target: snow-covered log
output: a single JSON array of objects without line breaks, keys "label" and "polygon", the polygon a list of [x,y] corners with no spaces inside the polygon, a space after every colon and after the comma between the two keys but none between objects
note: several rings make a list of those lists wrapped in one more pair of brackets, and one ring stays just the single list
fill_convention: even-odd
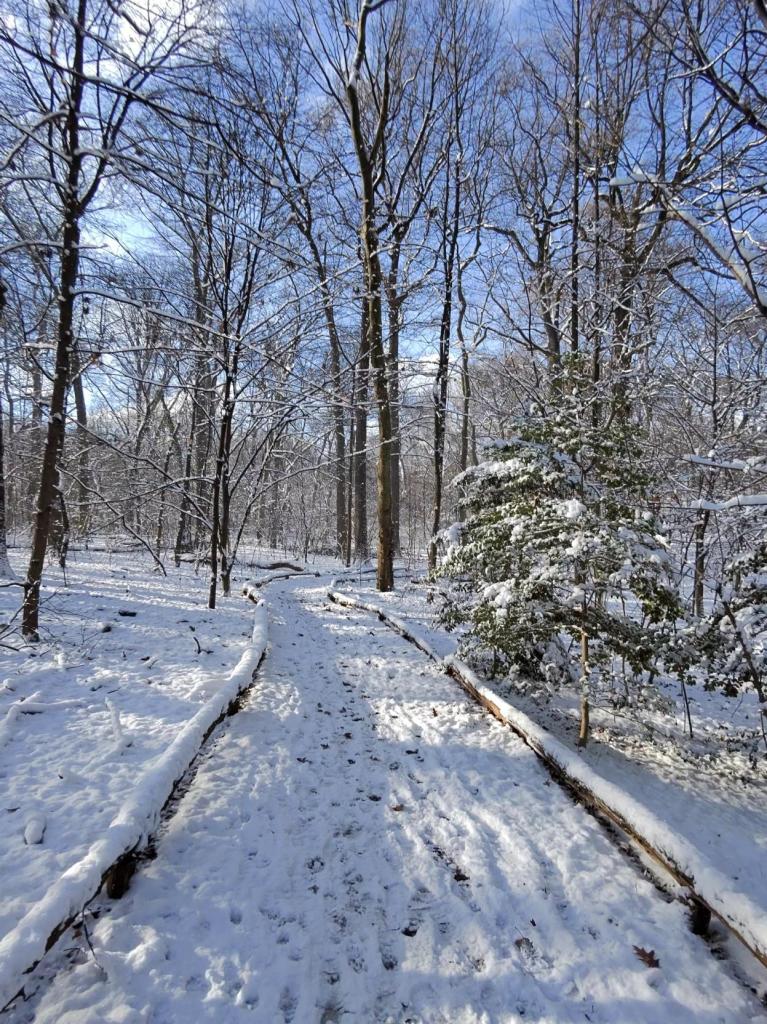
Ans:
[{"label": "snow-covered log", "polygon": [[131,875],[140,854],[146,847],[160,820],[163,809],[215,726],[228,714],[236,711],[238,699],[251,685],[267,646],[268,628],[266,603],[260,600],[255,609],[255,619],[250,643],[219,689],[180,730],[173,742],[147,769],[105,832],[78,862],[70,866],[50,887],[47,893],[0,942],[0,1007],[6,1006],[22,989],[24,975],[31,971],[106,882],[109,895],[120,895]]},{"label": "snow-covered log", "polygon": [[296,576],[309,576],[317,578],[321,575],[319,572],[307,570],[299,570],[286,573],[284,572],[272,572],[263,577],[244,583],[242,589],[243,596],[255,602],[260,600],[259,589],[269,583],[285,579],[290,579]]},{"label": "snow-covered log", "polygon": [[413,643],[444,668],[468,694],[500,721],[513,729],[544,762],[557,780],[572,791],[589,806],[617,824],[686,888],[697,904],[702,904],[724,923],[763,964],[767,967],[767,915],[746,894],[740,891],[690,843],[638,801],[584,763],[581,755],[569,749],[529,717],[499,696],[466,665],[455,657],[439,658],[427,642],[403,623],[378,606],[335,591],[330,587],[328,597],[336,603],[370,612]]}]

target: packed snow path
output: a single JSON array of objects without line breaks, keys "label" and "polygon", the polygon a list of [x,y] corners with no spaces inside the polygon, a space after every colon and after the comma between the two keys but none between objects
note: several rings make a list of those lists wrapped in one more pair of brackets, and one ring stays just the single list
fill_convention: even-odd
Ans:
[{"label": "packed snow path", "polygon": [[[416,649],[365,614],[329,605],[317,584],[291,580],[270,589],[271,646],[252,698],[205,761],[160,842],[157,858],[141,870],[127,896],[103,915],[90,933],[96,959],[85,949],[78,964],[62,971],[34,1007],[20,1005],[11,1017],[48,1024],[145,1024],[372,1022],[572,1022],[704,1024],[762,1019],[756,1004],[686,926],[684,908],[665,900],[618,852],[595,822],[557,787],[521,741],[477,708]],[[660,967],[649,967],[634,950],[653,951]]]}]

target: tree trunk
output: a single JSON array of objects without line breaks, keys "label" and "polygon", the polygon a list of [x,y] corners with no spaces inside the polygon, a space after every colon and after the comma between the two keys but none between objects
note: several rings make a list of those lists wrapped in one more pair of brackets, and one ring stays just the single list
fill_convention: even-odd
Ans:
[{"label": "tree trunk", "polygon": [[[161,561],[164,538],[164,531],[167,501],[166,494],[166,489],[163,485],[160,495],[160,503],[158,514],[155,542],[155,562]],[[164,477],[167,478],[174,447],[172,442],[168,447],[165,458],[163,468]]]},{"label": "tree trunk", "polygon": [[579,309],[580,239],[580,175],[581,145],[580,134],[581,112],[581,17],[580,0],[574,0],[573,9],[573,56],[574,60],[573,93],[573,123],[572,186],[571,264],[571,351],[576,354],[580,348],[579,329]]},{"label": "tree trunk", "polygon": [[208,607],[213,610],[216,606],[216,597],[219,557],[221,561],[222,579],[225,594],[228,593],[231,571],[228,559],[229,529],[229,462],[231,446],[231,431],[235,402],[235,387],[239,356],[239,349],[236,344],[231,363],[227,368],[224,385],[216,463],[213,484],[212,499],[210,550],[210,577]]},{"label": "tree trunk", "polygon": [[710,516],[710,510],[702,510],[695,524],[695,551],[693,597],[693,614],[699,617],[704,614],[704,583],[705,561],[705,535]]},{"label": "tree trunk", "polygon": [[79,146],[80,113],[82,105],[84,82],[83,78],[86,18],[86,0],[79,0],[77,16],[72,22],[74,45],[69,103],[63,135],[65,151],[68,162],[64,208],[58,301],[58,326],[53,387],[41,470],[30,557],[24,588],[24,601],[22,615],[22,632],[28,638],[37,640],[40,588],[49,536],[52,508],[56,493],[57,455],[63,448],[65,432],[66,397],[70,368],[70,354],[74,345],[73,327],[75,292],[79,265],[80,219],[81,213],[79,193],[82,158]]},{"label": "tree trunk", "polygon": [[452,217],[448,220],[450,165],[448,161],[444,216],[444,228],[442,241],[444,280],[443,304],[440,325],[439,346],[437,372],[433,389],[434,419],[434,499],[431,536],[428,552],[429,570],[435,570],[437,560],[437,537],[441,523],[449,365],[455,263],[457,247],[461,197],[460,165],[456,166],[453,199]]},{"label": "tree trunk", "polygon": [[14,574],[11,568],[7,553],[5,472],[4,467],[4,432],[2,400],[0,397],[0,579],[12,579]]},{"label": "tree trunk", "polygon": [[[590,712],[589,693],[589,678],[590,674],[589,663],[589,638],[584,628],[581,632],[581,689],[580,718],[578,746],[583,748],[587,745],[589,737],[589,716]],[[584,605],[583,611],[584,617],[586,610]]]},{"label": "tree trunk", "polygon": [[366,331],[378,410],[379,450],[376,470],[378,527],[377,566],[377,589],[383,592],[393,589],[391,469],[392,418],[386,360],[383,343],[382,306],[381,298],[382,278],[376,222],[375,169],[377,155],[382,153],[388,106],[388,77],[384,83],[384,91],[378,125],[372,146],[368,151],[358,92],[358,80],[366,58],[366,21],[374,7],[369,0],[362,0],[357,29],[357,45],[352,69],[345,86],[349,108],[351,132],[361,178],[362,206],[360,237],[365,277],[367,312]]},{"label": "tree trunk", "polygon": [[225,596],[229,596],[231,588],[231,575],[233,567],[233,561],[230,550],[230,516],[231,504],[230,481],[230,463],[234,401],[230,401],[230,407],[228,411],[224,428],[226,433],[224,461],[221,479],[221,496],[220,500],[221,508],[219,538],[219,546],[221,562],[221,579],[222,591]]},{"label": "tree trunk", "polygon": [[[199,375],[200,385],[197,391],[197,428],[195,437],[193,462],[196,481],[196,497],[198,508],[204,508],[208,498],[207,492],[210,482],[207,476],[208,463],[213,441],[215,412],[214,405],[215,373],[208,358],[203,353],[199,357]],[[204,523],[199,515],[195,521],[193,547],[199,551],[204,545]]]},{"label": "tree trunk", "polygon": [[174,558],[176,567],[180,566],[182,553],[190,552],[192,545],[192,541],[189,516],[190,510],[189,488],[192,469],[192,439],[195,427],[193,413],[192,418],[191,436],[187,447],[183,469],[184,475],[177,532],[174,548]]},{"label": "tree trunk", "polygon": [[352,370],[351,403],[352,413],[349,434],[347,479],[346,508],[347,533],[346,537],[345,564],[348,568],[351,564],[352,556],[354,487],[355,473],[356,427],[355,421],[356,413],[356,366]]},{"label": "tree trunk", "polygon": [[327,276],[326,265],[309,227],[305,227],[304,234],[310,246],[320,284],[324,315],[329,339],[332,400],[332,411],[335,451],[334,475],[335,479],[336,541],[338,558],[343,559],[347,548],[347,541],[350,525],[347,515],[346,486],[346,444],[341,366],[341,345],[336,322],[333,300]]},{"label": "tree trunk", "polygon": [[468,304],[463,286],[463,268],[461,260],[457,260],[456,287],[458,306],[456,329],[456,336],[461,356],[460,374],[462,403],[461,407],[459,468],[462,473],[468,468],[469,453],[471,394],[471,380],[469,370],[469,357],[464,334],[464,324]]},{"label": "tree trunk", "polygon": [[362,562],[369,558],[367,512],[367,407],[369,383],[369,340],[367,328],[368,304],[363,300],[361,323],[360,353],[356,371],[356,384],[354,420],[353,490],[354,494],[354,556],[356,561]]},{"label": "tree trunk", "polygon": [[77,486],[78,504],[76,520],[76,528],[82,535],[88,532],[89,481],[89,470],[87,428],[87,409],[83,385],[79,346],[74,344],[71,354],[71,381],[74,400],[77,428],[77,446],[78,480]]},{"label": "tree trunk", "polygon": [[399,347],[403,298],[398,291],[398,276],[401,247],[401,239],[397,234],[391,249],[389,270],[386,287],[389,331],[388,362],[389,389],[392,424],[391,470],[392,512],[392,545],[394,557],[401,555],[401,530],[400,526],[401,514],[401,448],[399,369]]}]

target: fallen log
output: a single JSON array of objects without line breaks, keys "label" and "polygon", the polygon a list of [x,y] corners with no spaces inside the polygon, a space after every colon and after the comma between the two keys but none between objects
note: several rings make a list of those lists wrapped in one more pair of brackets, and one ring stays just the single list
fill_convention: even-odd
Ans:
[{"label": "fallen log", "polygon": [[257,603],[260,598],[258,592],[261,588],[269,583],[280,580],[289,579],[300,576],[304,577],[307,576],[318,578],[322,575],[320,572],[306,570],[297,572],[271,574],[263,578],[247,582],[243,584],[242,591],[243,596]]},{"label": "fallen log", "polygon": [[270,563],[258,563],[260,562],[246,563],[249,567],[267,570],[286,569],[290,569],[297,573],[304,573],[307,571],[305,566],[298,565],[285,561],[277,561]]},{"label": "fallen log", "polygon": [[199,708],[196,714],[184,724],[176,737],[138,781],[136,787],[102,836],[94,842],[82,858],[65,871],[51,886],[46,894],[0,942],[0,1013],[24,993],[23,977],[31,972],[81,914],[86,906],[105,886],[108,896],[116,898],[124,894],[138,865],[152,846],[157,827],[167,809],[173,804],[183,780],[196,761],[203,746],[219,723],[242,707],[244,699],[253,684],[267,645],[267,616],[265,603],[260,601],[256,610],[251,642],[219,692]]},{"label": "fallen log", "polygon": [[651,812],[585,764],[582,759],[525,714],[495,693],[467,666],[454,657],[442,658],[406,624],[377,606],[334,591],[331,586],[327,592],[330,600],[340,605],[371,612],[442,667],[468,695],[500,722],[513,730],[543,762],[554,779],[589,809],[618,827],[669,873],[688,894],[693,930],[702,929],[704,920],[713,915],[767,968],[767,919],[747,895],[734,889],[732,881],[726,878],[683,838],[673,835],[667,826]]}]

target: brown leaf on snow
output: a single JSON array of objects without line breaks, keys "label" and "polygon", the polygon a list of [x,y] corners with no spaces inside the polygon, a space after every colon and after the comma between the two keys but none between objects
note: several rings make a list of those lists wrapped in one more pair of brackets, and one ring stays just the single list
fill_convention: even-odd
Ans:
[{"label": "brown leaf on snow", "polygon": [[390,809],[395,812],[401,812],[405,809],[403,804],[395,804],[397,805],[392,805]]},{"label": "brown leaf on snow", "polygon": [[634,945],[633,949],[638,958],[649,968],[659,968],[660,963],[653,950],[646,950],[645,948]]}]

